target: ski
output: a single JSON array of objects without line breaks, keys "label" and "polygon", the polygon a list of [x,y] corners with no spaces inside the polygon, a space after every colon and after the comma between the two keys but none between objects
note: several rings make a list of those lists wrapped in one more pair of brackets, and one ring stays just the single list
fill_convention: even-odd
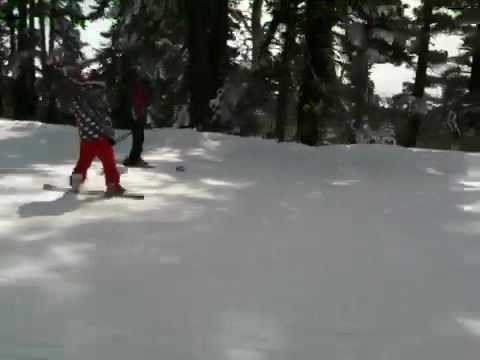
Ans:
[{"label": "ski", "polygon": [[[105,195],[105,191],[101,190],[83,190],[77,194],[84,195],[93,195],[102,196],[107,199],[112,198],[126,198],[140,200],[144,200],[144,194],[126,192],[122,194],[114,195],[110,197]],[[57,186],[50,184],[43,184],[43,190],[61,192],[75,194],[70,187],[63,187]]]},{"label": "ski", "polygon": [[[130,168],[145,169],[151,169],[155,168],[155,167],[151,165],[143,166],[126,166],[122,164],[117,164],[117,167],[119,174],[123,175],[128,173],[128,169]],[[97,174],[102,176],[104,175],[104,171],[105,170],[101,169],[97,172]]]}]

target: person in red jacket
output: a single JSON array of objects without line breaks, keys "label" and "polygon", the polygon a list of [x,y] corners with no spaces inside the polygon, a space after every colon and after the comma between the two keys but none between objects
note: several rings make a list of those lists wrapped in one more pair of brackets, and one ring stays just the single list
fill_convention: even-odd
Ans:
[{"label": "person in red jacket", "polygon": [[132,138],[132,147],[129,155],[122,164],[128,167],[145,167],[149,165],[142,158],[143,146],[145,137],[144,134],[144,129],[146,121],[146,108],[151,102],[151,95],[150,91],[139,78],[137,72],[133,69],[129,75],[129,87],[132,106],[132,120],[131,124]]}]

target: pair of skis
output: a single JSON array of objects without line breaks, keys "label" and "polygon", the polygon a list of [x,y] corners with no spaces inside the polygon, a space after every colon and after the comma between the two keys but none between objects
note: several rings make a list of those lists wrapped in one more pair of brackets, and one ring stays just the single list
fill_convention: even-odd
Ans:
[{"label": "pair of skis", "polygon": [[[71,188],[67,187],[63,187],[50,184],[44,184],[42,190],[76,194],[74,193]],[[143,200],[144,198],[144,194],[138,193],[133,193],[128,191],[124,193],[111,196],[111,197],[128,198],[128,199]],[[110,198],[110,196],[106,196],[105,191],[101,190],[84,190],[78,193],[84,195],[103,196],[107,198]],[[186,170],[184,166],[181,165],[176,167],[176,172],[183,172]],[[153,167],[152,165],[147,168]]]},{"label": "pair of skis", "polygon": [[[78,192],[80,193],[78,194],[85,195],[102,196],[106,198],[125,198],[137,200],[144,200],[144,195],[139,193],[135,193],[127,192],[121,194],[117,194],[112,196],[106,196],[105,191],[101,190],[86,190]],[[44,184],[42,190],[59,192],[76,194],[71,188],[67,187],[62,187],[50,184]]]}]

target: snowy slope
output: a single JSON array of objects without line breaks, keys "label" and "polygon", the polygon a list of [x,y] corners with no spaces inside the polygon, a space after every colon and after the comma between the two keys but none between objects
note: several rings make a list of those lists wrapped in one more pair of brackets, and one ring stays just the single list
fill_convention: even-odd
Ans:
[{"label": "snowy slope", "polygon": [[[146,159],[157,166],[154,170],[131,169],[122,179],[127,188],[147,194],[144,201],[69,196],[40,190],[43,182],[65,185],[76,155],[75,129],[33,123],[0,121],[0,359],[97,360],[218,360],[321,360],[426,360],[479,359],[480,344],[480,155],[416,150],[379,146],[342,146],[311,149],[297,145],[176,130],[148,131]],[[102,178],[92,170],[88,187],[102,188]],[[120,158],[129,150],[128,142],[119,146]],[[175,165],[184,164],[188,171],[176,174]]]}]

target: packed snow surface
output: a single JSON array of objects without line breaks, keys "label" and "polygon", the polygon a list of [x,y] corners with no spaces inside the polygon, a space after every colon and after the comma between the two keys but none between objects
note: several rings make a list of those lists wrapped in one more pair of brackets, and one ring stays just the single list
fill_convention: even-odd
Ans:
[{"label": "packed snow surface", "polygon": [[[75,128],[1,120],[0,129],[0,360],[9,360],[351,360],[478,360],[480,355],[480,155],[401,148],[377,145],[333,146],[316,148],[186,130],[147,130],[145,159],[155,165],[154,169],[131,169],[122,178],[123,185],[132,191],[145,193],[145,200],[109,199],[83,195],[77,196],[41,190],[44,183],[65,186],[78,152]],[[90,172],[87,187],[94,190],[104,187],[98,163]],[[129,140],[117,146],[119,160],[129,151]],[[177,165],[185,166],[186,172],[175,172]]]}]

